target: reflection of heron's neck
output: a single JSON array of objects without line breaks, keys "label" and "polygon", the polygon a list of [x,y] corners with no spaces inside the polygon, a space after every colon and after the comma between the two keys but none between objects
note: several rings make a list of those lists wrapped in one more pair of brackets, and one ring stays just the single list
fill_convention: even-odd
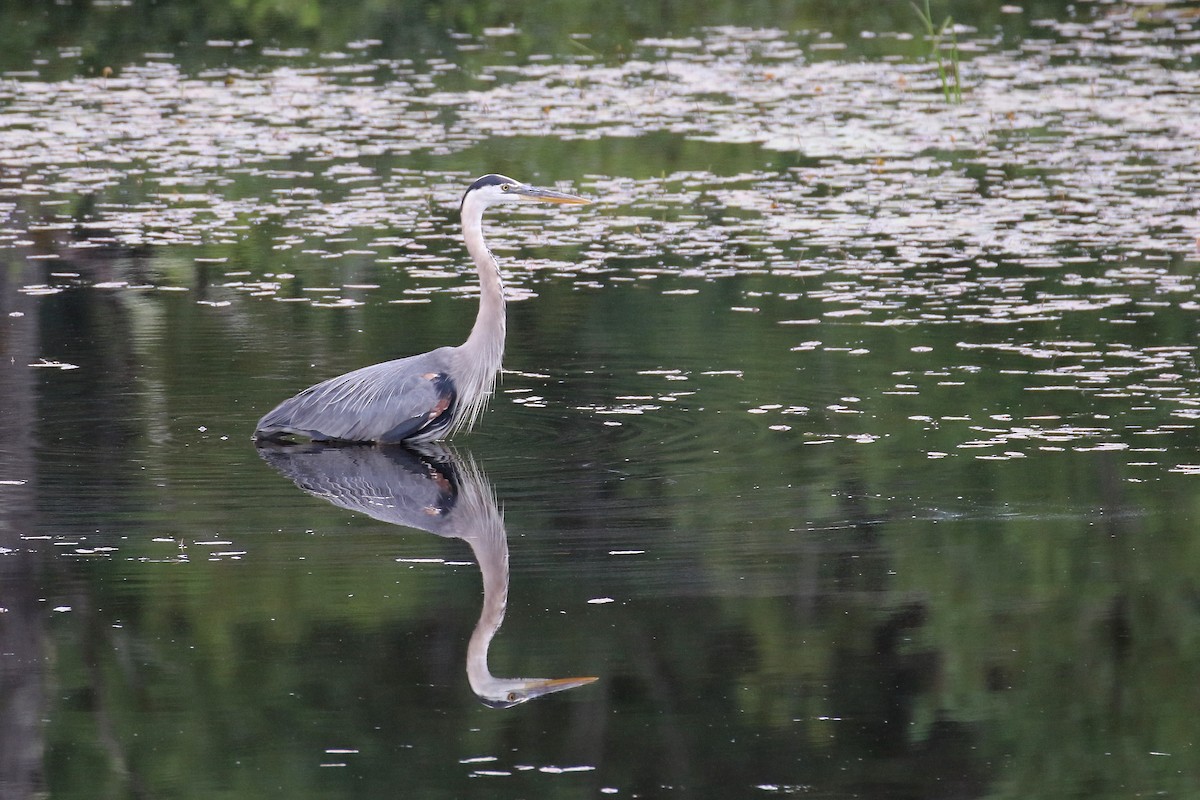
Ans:
[{"label": "reflection of heron's neck", "polygon": [[466,342],[458,348],[460,375],[464,385],[459,387],[467,405],[462,410],[461,425],[469,428],[484,406],[494,387],[496,375],[502,363],[506,334],[504,290],[498,265],[487,246],[482,231],[483,203],[469,194],[462,209],[463,231],[468,250],[475,264],[480,283],[480,302],[475,323]]},{"label": "reflection of heron's neck", "polygon": [[476,694],[482,697],[490,697],[498,680],[492,676],[488,666],[488,648],[493,637],[503,621],[507,600],[509,577],[507,540],[501,523],[498,531],[489,530],[487,525],[480,535],[467,538],[481,570],[483,582],[483,605],[478,622],[469,641],[467,656],[467,670],[469,682]]}]

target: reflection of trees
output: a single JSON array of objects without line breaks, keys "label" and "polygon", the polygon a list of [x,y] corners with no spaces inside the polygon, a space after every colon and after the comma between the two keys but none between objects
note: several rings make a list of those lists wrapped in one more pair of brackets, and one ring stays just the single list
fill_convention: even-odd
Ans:
[{"label": "reflection of trees", "polygon": [[[129,337],[113,335],[128,324],[128,316],[119,298],[66,293],[46,299],[26,290],[44,283],[45,262],[22,259],[0,266],[0,660],[0,795],[17,798],[42,796],[48,783],[45,687],[51,656],[61,656],[46,635],[46,621],[54,605],[66,605],[92,630],[80,654],[88,667],[86,685],[93,715],[90,721],[111,765],[124,763],[120,742],[114,739],[103,674],[98,670],[105,633],[100,631],[87,592],[56,559],[52,546],[54,526],[46,524],[46,510],[63,508],[76,519],[114,512],[124,499],[122,452],[131,437]],[[61,270],[73,270],[89,281],[111,280],[123,268],[111,253],[69,253],[64,242],[40,235],[39,246],[56,254],[74,256],[53,262]],[[81,368],[49,375],[33,366],[46,358],[71,363]]]},{"label": "reflection of trees", "polygon": [[0,495],[0,795],[18,800],[40,796],[45,788],[43,757],[45,742],[43,723],[46,707],[44,606],[40,603],[42,558],[38,544],[25,538],[33,530],[37,472],[34,447],[37,409],[35,371],[28,367],[38,356],[38,303],[18,290],[34,280],[35,269],[28,261],[0,262]]},{"label": "reflection of trees", "polygon": [[[604,575],[604,592],[633,600],[613,609],[615,634],[605,650],[620,654],[624,666],[613,680],[610,741],[647,755],[632,762],[607,753],[609,766],[629,769],[624,786],[671,785],[684,796],[724,791],[732,795],[748,781],[843,795],[881,793],[891,796],[978,796],[984,792],[991,769],[973,754],[978,741],[973,725],[950,714],[925,715],[940,684],[940,653],[920,643],[928,609],[924,596],[896,591],[890,542],[894,521],[876,512],[861,481],[862,464],[845,462],[818,477],[809,474],[785,495],[765,494],[760,512],[747,520],[745,504],[734,504],[727,515],[721,505],[686,498],[729,496],[751,485],[742,468],[752,461],[734,453],[703,475],[659,475],[654,460],[641,461],[648,474],[623,475],[599,470],[573,470],[562,494],[572,502],[538,527],[573,532],[563,545],[598,549],[588,574]],[[624,560],[603,557],[606,548],[631,546],[634,541],[651,555]],[[825,506],[819,496],[834,493],[841,501]],[[800,520],[811,520],[807,530],[786,531]],[[841,488],[830,493],[830,480],[841,480]],[[783,508],[768,509],[774,500],[786,500]],[[726,440],[726,452],[739,449]]]},{"label": "reflection of trees", "polygon": [[[919,640],[942,654],[942,677],[936,702],[947,715],[988,721],[979,745],[992,760],[1004,759],[1000,796],[1058,796],[1072,787],[1137,787],[1180,792],[1197,767],[1191,711],[1199,699],[1194,676],[1200,665],[1200,615],[1193,576],[1200,567],[1200,549],[1195,546],[1194,512],[1161,515],[1133,502],[1103,476],[1115,466],[1109,459],[1094,459],[1097,485],[1111,486],[1107,501],[1094,509],[986,520],[945,520],[920,534],[897,534],[898,570],[906,587],[919,587],[930,599],[929,621]],[[1169,490],[1160,494],[1160,503],[1194,509],[1195,499]],[[926,557],[930,551],[943,554],[933,562]],[[1058,776],[1047,786],[1046,775]]]}]

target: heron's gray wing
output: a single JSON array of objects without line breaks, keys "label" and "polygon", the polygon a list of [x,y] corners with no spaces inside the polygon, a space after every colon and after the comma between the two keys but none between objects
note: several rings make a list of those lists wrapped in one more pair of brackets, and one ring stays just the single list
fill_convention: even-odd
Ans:
[{"label": "heron's gray wing", "polygon": [[356,446],[330,447],[319,445],[294,446],[259,443],[259,454],[265,461],[304,491],[338,506],[389,523],[418,529],[444,536],[457,536],[452,514],[460,495],[456,462],[439,460],[416,453],[404,447],[377,448]]},{"label": "heron's gray wing", "polygon": [[255,435],[262,440],[291,435],[324,441],[396,443],[414,438],[435,438],[451,423],[458,394],[449,372],[449,347],[428,353],[369,366],[328,380],[311,387],[282,403],[260,420]]}]

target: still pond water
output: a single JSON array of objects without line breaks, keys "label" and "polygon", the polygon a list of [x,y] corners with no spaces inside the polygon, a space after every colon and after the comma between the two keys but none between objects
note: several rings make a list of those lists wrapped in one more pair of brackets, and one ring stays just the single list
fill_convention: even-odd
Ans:
[{"label": "still pond water", "polygon": [[[1200,25],[1193,6],[1104,3],[954,6],[963,102],[948,102],[917,18],[907,6],[715,4],[705,10],[601,4],[586,10],[532,4],[332,9],[316,3],[244,18],[257,4],[130,3],[3,12],[0,157],[0,789],[2,797],[1070,797],[1193,796],[1200,771],[1200,371],[1197,367]],[[357,366],[461,341],[474,315],[475,284],[457,232],[457,199],[470,178],[491,170],[589,195],[595,206],[492,212],[487,234],[507,273],[510,338],[503,383],[479,427],[440,453],[255,448],[249,436],[260,414],[301,387]],[[488,677],[595,678],[525,702]]]}]

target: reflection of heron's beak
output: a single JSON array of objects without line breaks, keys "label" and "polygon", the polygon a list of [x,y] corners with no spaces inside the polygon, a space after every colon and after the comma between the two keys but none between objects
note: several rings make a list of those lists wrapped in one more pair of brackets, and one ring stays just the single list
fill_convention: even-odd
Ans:
[{"label": "reflection of heron's beak", "polygon": [[570,689],[589,684],[598,680],[598,677],[573,677],[569,678],[547,679],[535,679],[528,682],[525,690],[531,698]]},{"label": "reflection of heron's beak", "polygon": [[512,190],[518,194],[521,200],[528,202],[548,202],[562,204],[589,204],[593,201],[582,197],[546,189],[530,186],[521,186]]}]

